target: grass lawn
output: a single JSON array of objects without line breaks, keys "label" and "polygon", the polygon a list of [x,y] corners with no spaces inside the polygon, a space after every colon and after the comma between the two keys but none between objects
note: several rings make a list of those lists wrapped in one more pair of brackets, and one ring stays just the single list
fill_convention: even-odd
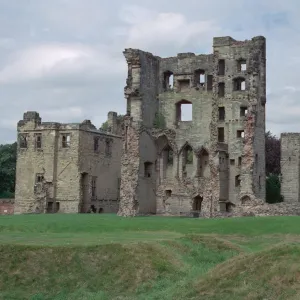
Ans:
[{"label": "grass lawn", "polygon": [[254,217],[219,219],[199,219],[155,216],[151,217],[121,218],[114,215],[94,214],[56,215],[34,215],[0,216],[0,299],[10,300],[29,299],[33,300],[46,299],[62,300],[97,299],[216,299],[300,299],[300,217]]}]

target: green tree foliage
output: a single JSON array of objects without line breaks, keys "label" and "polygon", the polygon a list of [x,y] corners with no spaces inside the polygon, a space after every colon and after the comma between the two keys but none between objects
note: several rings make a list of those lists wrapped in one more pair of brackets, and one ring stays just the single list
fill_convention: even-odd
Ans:
[{"label": "green tree foliage", "polygon": [[17,142],[12,144],[0,145],[0,197],[5,198],[12,196],[14,192],[15,186],[15,176],[16,164]]},{"label": "green tree foliage", "polygon": [[281,185],[280,180],[278,175],[275,175],[273,174],[266,178],[266,202],[269,203],[276,203],[283,202],[283,197],[281,194]]},{"label": "green tree foliage", "polygon": [[100,128],[101,130],[106,131],[108,130],[108,121],[104,121],[106,122],[103,122]]},{"label": "green tree foliage", "polygon": [[265,133],[265,145],[266,165],[266,173],[267,175],[276,174],[280,174],[280,162],[281,150],[280,139],[278,138],[269,131]]}]

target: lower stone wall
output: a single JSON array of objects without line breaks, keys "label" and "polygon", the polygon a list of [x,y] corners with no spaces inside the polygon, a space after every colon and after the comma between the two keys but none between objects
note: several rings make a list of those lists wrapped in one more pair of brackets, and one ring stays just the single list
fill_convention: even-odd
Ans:
[{"label": "lower stone wall", "polygon": [[0,199],[0,215],[9,215],[14,213],[14,204],[13,199]]},{"label": "lower stone wall", "polygon": [[[179,216],[185,217],[204,218],[219,218],[236,217],[259,216],[300,216],[300,204],[285,203],[270,204],[264,203],[265,204],[247,205],[243,205],[235,207],[231,212],[212,212],[212,215],[205,211],[199,212],[195,212],[191,211],[186,213],[180,213],[176,215]],[[174,214],[169,214],[165,213],[160,215],[169,216],[175,216]]]}]

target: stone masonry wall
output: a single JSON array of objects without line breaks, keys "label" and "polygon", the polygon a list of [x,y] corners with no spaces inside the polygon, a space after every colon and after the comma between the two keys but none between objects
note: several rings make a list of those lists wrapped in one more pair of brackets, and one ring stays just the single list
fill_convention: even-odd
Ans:
[{"label": "stone masonry wall", "polygon": [[9,215],[14,213],[14,203],[12,199],[0,199],[0,215]]},{"label": "stone masonry wall", "polygon": [[[229,37],[214,38],[214,53],[207,55],[196,55],[192,53],[180,53],[176,57],[160,58],[136,49],[128,49],[124,52],[128,65],[128,75],[125,93],[128,103],[127,134],[124,141],[122,167],[120,215],[136,215],[140,201],[152,202],[152,192],[142,193],[141,191],[154,191],[156,195],[156,212],[176,214],[200,209],[204,215],[214,215],[220,211],[220,200],[230,205],[230,209],[237,210],[244,203],[255,203],[256,198],[264,200],[265,194],[265,159],[264,154],[265,106],[265,37],[256,37],[248,41],[237,41]],[[147,161],[136,158],[145,156],[149,157],[152,164],[155,159],[155,172],[152,180],[145,182],[142,165]],[[143,127],[155,127],[151,123],[159,116],[159,127],[142,143]],[[180,111],[183,105],[192,105],[192,117],[190,121],[182,120]],[[172,152],[172,164],[166,163],[166,157]],[[191,150],[192,162],[187,162],[187,152]],[[224,139],[220,140],[219,132],[224,129]],[[224,117],[220,118],[220,109],[224,109]],[[157,144],[154,150],[152,140]],[[220,71],[222,61],[224,70]],[[245,89],[240,83],[245,84]],[[126,138],[130,135],[130,141]]]},{"label": "stone masonry wall", "polygon": [[281,194],[283,195],[285,203],[299,203],[300,200],[299,195],[300,191],[299,187],[300,177],[299,171],[300,161],[300,133],[281,133],[281,171],[282,175],[281,190]]}]

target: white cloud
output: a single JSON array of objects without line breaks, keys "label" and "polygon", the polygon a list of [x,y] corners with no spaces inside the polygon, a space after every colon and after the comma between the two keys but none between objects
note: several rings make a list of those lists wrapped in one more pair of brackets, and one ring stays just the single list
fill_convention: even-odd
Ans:
[{"label": "white cloud", "polygon": [[191,44],[200,46],[201,45],[211,45],[212,37],[218,34],[221,30],[220,28],[214,20],[193,21],[189,21],[183,14],[170,12],[159,13],[135,6],[131,7],[126,7],[121,13],[122,20],[128,25],[126,31],[122,30],[126,35],[126,47],[156,50],[166,46],[173,51],[178,48],[181,48]]},{"label": "white cloud", "polygon": [[26,81],[44,79],[50,79],[66,77],[73,77],[77,74],[81,75],[87,73],[92,76],[104,76],[115,75],[125,70],[125,63],[119,58],[114,57],[112,53],[109,53],[106,48],[106,52],[88,46],[78,45],[50,44],[42,44],[22,51],[15,55],[15,59],[0,70],[0,84],[15,83]]}]

